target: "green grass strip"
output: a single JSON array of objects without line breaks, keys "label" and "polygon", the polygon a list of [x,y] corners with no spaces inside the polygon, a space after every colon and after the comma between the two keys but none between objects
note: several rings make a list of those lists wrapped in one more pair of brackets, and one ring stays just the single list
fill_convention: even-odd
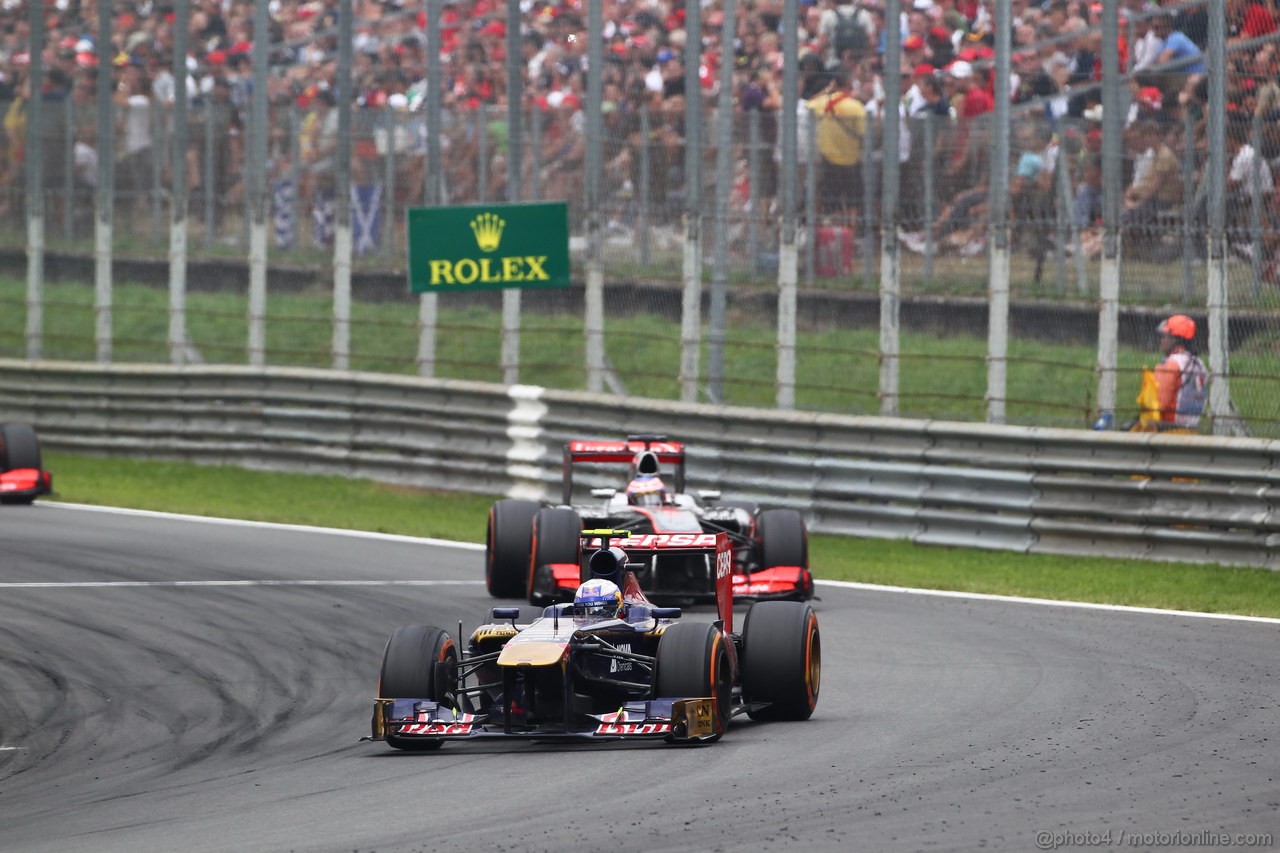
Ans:
[{"label": "green grass strip", "polygon": [[[482,543],[491,496],[430,491],[333,476],[286,474],[175,462],[138,461],[46,451],[44,464],[54,472],[57,500],[210,516],[365,530]],[[812,567],[819,578],[936,589],[1220,613],[1280,617],[1280,573],[1263,570],[1122,559],[1086,558],[922,546],[903,541],[813,535],[810,546]]]},{"label": "green grass strip", "polygon": [[[1015,328],[1009,347],[1005,396],[1008,423],[1085,429],[1093,420],[1096,386],[1096,344],[1056,343],[1019,336]],[[987,346],[986,337],[905,330],[900,338],[900,414],[904,417],[980,422],[986,418]],[[797,409],[862,415],[879,414],[879,330],[873,327],[849,328],[835,321],[806,323],[797,332]],[[607,318],[606,356],[629,396],[671,400],[680,398],[680,324],[638,307],[634,313]],[[501,311],[470,302],[467,294],[443,294],[440,300],[435,375],[440,378],[501,382]],[[331,367],[332,305],[328,292],[271,293],[266,304],[266,363],[276,366]],[[772,314],[732,310],[725,343],[723,402],[770,409],[776,405],[776,326]],[[357,371],[417,374],[418,316],[415,303],[356,299],[352,309],[350,366]],[[521,318],[520,382],[580,391],[586,388],[584,333],[580,315],[525,312]],[[1256,436],[1280,435],[1280,354],[1274,333],[1255,335],[1232,352],[1232,398]],[[113,291],[114,361],[167,363],[168,293],[161,289],[119,282]],[[191,344],[208,364],[242,364],[246,362],[247,305],[243,291],[189,292],[186,318]],[[44,358],[89,361],[96,357],[93,282],[48,282],[45,287]],[[0,356],[22,358],[26,352],[25,281],[0,275]],[[1119,421],[1134,418],[1142,366],[1158,363],[1154,335],[1149,349],[1119,348]],[[939,305],[939,326],[945,327],[945,305]],[[710,363],[704,346],[701,364]]]}]

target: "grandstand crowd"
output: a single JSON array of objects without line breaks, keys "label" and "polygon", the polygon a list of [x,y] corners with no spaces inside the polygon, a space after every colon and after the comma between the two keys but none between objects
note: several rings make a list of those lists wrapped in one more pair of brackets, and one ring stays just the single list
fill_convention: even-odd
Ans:
[{"label": "grandstand crowd", "polygon": [[[666,0],[603,0],[605,192],[611,224],[622,232],[635,224],[641,198],[655,225],[679,220],[684,183],[685,47],[691,37],[704,44],[698,96],[712,122],[723,62],[734,63],[735,206],[766,221],[777,213],[784,18],[782,0],[745,0],[738,4],[733,45],[722,45],[723,10],[719,0],[703,3],[700,32],[688,32],[683,4]],[[351,172],[356,203],[399,211],[426,201],[426,139],[437,132],[444,151],[444,198],[458,203],[506,198],[507,6],[505,0],[467,0],[440,5],[442,127],[426,127],[427,49],[425,2],[353,0],[355,127]],[[59,0],[45,5],[44,77],[34,88],[28,77],[31,44],[26,4],[5,0],[0,5],[0,220],[21,218],[27,104],[35,90],[43,100],[46,187],[90,195],[98,179],[96,89],[99,74],[110,74],[115,105],[117,202],[144,211],[172,185],[168,158],[175,16],[172,1],[113,2],[110,44],[98,44],[98,12],[94,0]],[[920,249],[926,210],[917,191],[926,163],[935,176],[937,250],[975,254],[983,249],[990,113],[994,107],[994,2],[990,0],[904,0],[901,20],[903,93],[903,245]],[[1025,217],[1054,216],[1057,169],[1067,168],[1068,212],[1088,253],[1101,216],[1101,3],[1084,0],[1012,0],[1012,101],[1017,105],[1009,175],[1012,203]],[[1183,175],[1189,162],[1202,174],[1205,163],[1207,6],[1122,0],[1119,54],[1127,79],[1125,225],[1138,231],[1202,209],[1185,197]],[[819,221],[856,231],[867,216],[864,157],[874,157],[884,102],[885,19],[882,3],[802,0],[798,8],[801,175],[816,169]],[[270,180],[279,245],[330,241],[337,139],[337,0],[270,0],[269,13]],[[243,216],[248,117],[252,88],[253,4],[244,0],[192,0],[186,82],[191,101],[187,181],[194,207],[208,200],[218,213],[208,227],[233,236]],[[524,107],[537,134],[527,134],[524,197],[582,199],[588,42],[586,0],[521,0],[519,23]],[[1280,142],[1280,59],[1276,10],[1268,0],[1226,0],[1229,194],[1238,202],[1261,196],[1267,217],[1260,246],[1241,232],[1238,251],[1275,253],[1280,241],[1271,225]],[[389,238],[379,215],[364,218],[366,250]],[[747,122],[757,122],[759,145],[749,157]],[[920,121],[938,125],[927,150]],[[1248,204],[1229,204],[1235,227]],[[704,181],[715,178],[710,145]]]}]

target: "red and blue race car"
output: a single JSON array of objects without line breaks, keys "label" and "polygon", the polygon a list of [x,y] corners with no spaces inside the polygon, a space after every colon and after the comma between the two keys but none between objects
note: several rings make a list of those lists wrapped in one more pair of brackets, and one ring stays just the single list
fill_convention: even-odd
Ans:
[{"label": "red and blue race car", "polygon": [[685,622],[679,608],[659,608],[643,595],[632,569],[672,546],[651,535],[628,537],[626,531],[581,531],[588,557],[579,576],[583,588],[609,589],[616,603],[611,610],[588,610],[581,592],[576,602],[549,605],[532,622],[521,623],[519,608],[492,608],[488,624],[480,625],[465,644],[439,627],[418,625],[396,628],[385,647],[369,739],[408,751],[435,750],[447,741],[500,737],[545,740],[664,739],[671,742],[714,741],[722,736],[732,718],[744,714],[759,720],[806,720],[815,710],[821,678],[821,643],[817,617],[810,604],[790,601],[761,601],[749,606],[741,634],[733,631],[732,548],[725,532],[713,534],[696,546],[715,567],[717,622]]},{"label": "red and blue race car", "polygon": [[[699,547],[721,533],[730,541],[732,556],[732,587],[735,597],[751,600],[778,599],[803,601],[813,597],[813,580],[809,568],[807,529],[802,514],[791,508],[760,509],[755,503],[721,501],[718,491],[702,491],[696,496],[685,491],[685,445],[659,436],[629,436],[625,441],[571,441],[565,444],[562,502],[553,506],[516,498],[496,501],[490,510],[486,540],[486,584],[493,597],[522,597],[537,605],[567,600],[577,586],[582,558],[578,534],[583,528],[628,530],[636,537],[653,536],[659,541]],[[715,596],[714,569],[694,548],[696,553],[652,551],[634,572],[641,587],[650,598],[661,603],[710,602]],[[593,503],[574,502],[574,470],[582,464],[629,464],[630,478],[624,488],[592,488]]]},{"label": "red and blue race car", "polygon": [[29,504],[38,496],[49,494],[52,490],[52,474],[43,469],[39,442],[35,430],[28,424],[15,423],[0,426],[0,503],[17,504]]}]

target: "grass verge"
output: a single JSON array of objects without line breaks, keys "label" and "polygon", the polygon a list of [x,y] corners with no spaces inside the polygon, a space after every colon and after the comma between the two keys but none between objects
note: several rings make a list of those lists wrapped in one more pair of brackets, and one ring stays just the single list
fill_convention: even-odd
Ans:
[{"label": "grass verge", "polygon": [[[482,543],[491,496],[426,491],[340,477],[274,473],[172,462],[139,461],[45,452],[45,465],[54,472],[58,500],[201,515],[366,530]],[[1066,557],[919,546],[908,542],[815,535],[811,539],[811,564],[819,578],[917,587],[1208,612],[1280,617],[1280,573],[1265,570],[1129,560]]]}]

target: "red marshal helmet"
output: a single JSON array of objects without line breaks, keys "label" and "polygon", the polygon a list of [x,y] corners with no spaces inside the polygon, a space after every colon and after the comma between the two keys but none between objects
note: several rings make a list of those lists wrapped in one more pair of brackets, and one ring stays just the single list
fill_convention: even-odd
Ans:
[{"label": "red marshal helmet", "polygon": [[1162,321],[1157,328],[1157,332],[1162,335],[1168,335],[1189,341],[1195,337],[1196,331],[1195,321],[1186,315],[1176,314]]}]

